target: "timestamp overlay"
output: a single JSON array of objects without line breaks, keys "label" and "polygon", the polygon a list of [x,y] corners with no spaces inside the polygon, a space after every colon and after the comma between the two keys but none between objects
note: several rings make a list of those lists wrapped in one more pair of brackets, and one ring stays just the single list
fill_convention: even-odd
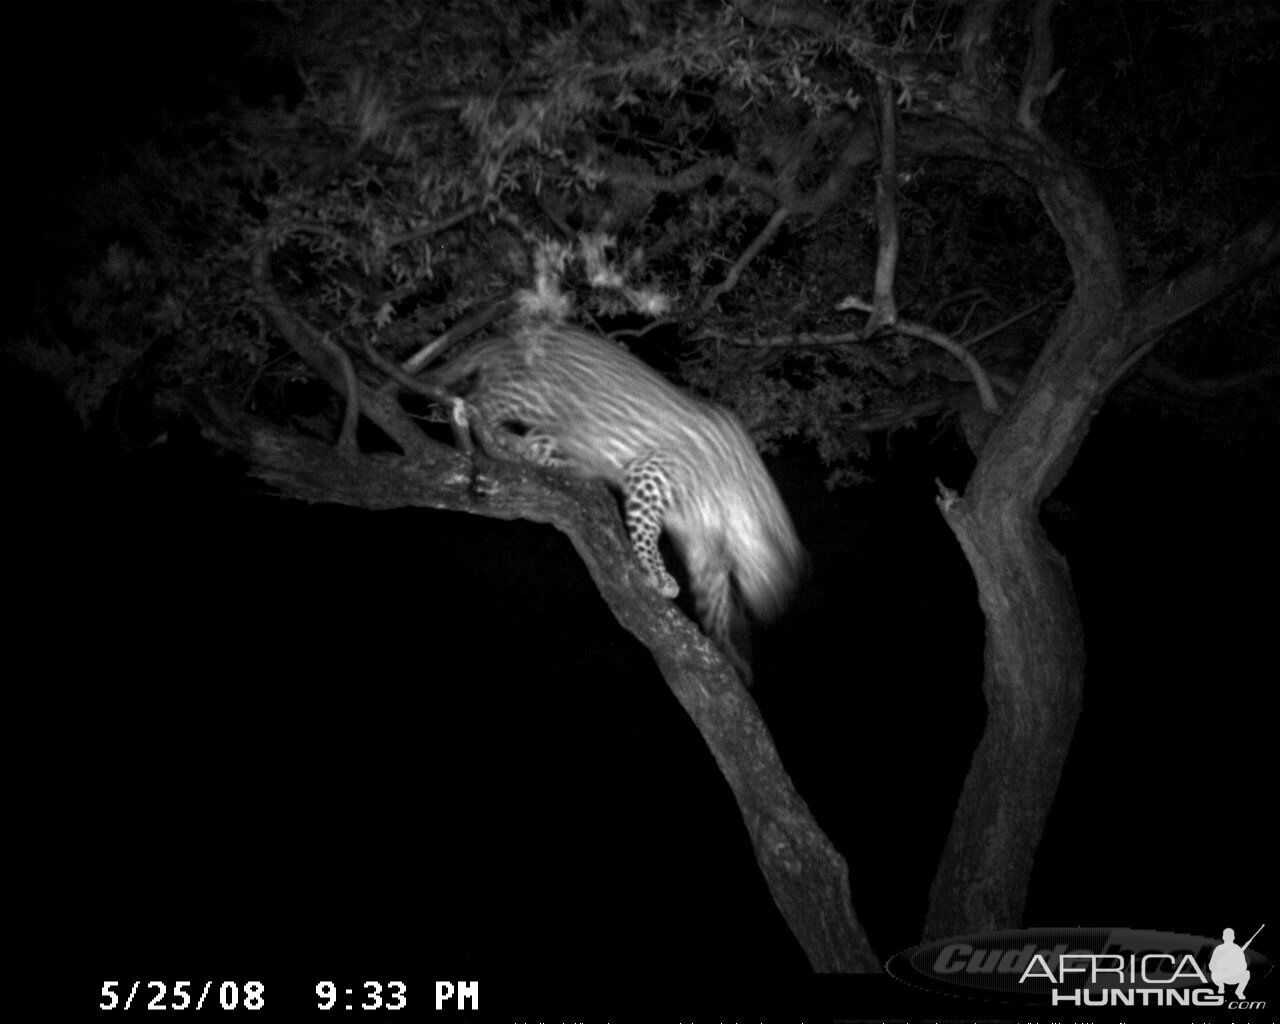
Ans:
[{"label": "timestamp overlay", "polygon": [[[647,985],[628,975],[606,976],[569,968],[563,971],[537,972],[480,969],[470,977],[444,977],[429,971],[389,973],[291,970],[222,972],[215,975],[142,973],[101,977],[92,992],[82,987],[83,1008],[95,1006],[99,1018],[165,1013],[275,1020],[340,1020],[452,1018],[525,1024],[559,1022],[598,1024],[727,1021],[779,1024],[839,1020],[959,1020],[953,1003],[909,989],[885,976],[792,978],[788,980],[734,977],[647,977]],[[1025,1017],[989,1006],[975,1020],[1088,1019],[1081,1017]],[[1200,1018],[1217,1024],[1218,1017]]]},{"label": "timestamp overlay", "polygon": [[631,979],[607,979],[571,970],[546,974],[480,972],[477,976],[445,978],[421,972],[378,977],[363,973],[242,972],[213,975],[151,973],[103,977],[96,982],[96,992],[83,991],[84,1002],[97,1008],[98,1018],[181,1014],[266,1020],[419,1019],[440,1017],[508,1022],[571,1021],[586,1024],[633,1021],[750,1020],[775,1022],[813,1020],[812,1006],[805,1008],[797,990],[788,987],[788,999],[762,998],[766,994],[736,983],[709,987],[667,982],[645,989]]},{"label": "timestamp overlay", "polygon": [[239,1017],[266,1020],[402,1019],[407,1021],[439,1016],[478,1020],[603,1022],[628,1020],[641,1007],[647,1020],[665,1019],[668,1001],[690,1010],[699,1005],[704,1016],[710,1005],[678,998],[668,989],[639,994],[632,983],[614,985],[588,974],[520,975],[500,974],[445,978],[419,972],[373,977],[368,973],[249,972],[211,974],[146,972],[98,978],[95,993],[82,990],[84,1001],[96,1007],[99,1018],[152,1015],[157,1013],[202,1015],[211,1018]]},{"label": "timestamp overlay", "polygon": [[267,972],[258,974],[178,975],[156,973],[99,978],[95,1004],[100,1017],[161,1013],[184,1013],[223,1017],[227,1015],[265,1019],[327,1019],[376,1015],[414,1019],[433,1013],[469,1015],[480,1019],[482,982],[476,978],[443,979],[416,975],[372,977],[367,974],[311,974]]}]

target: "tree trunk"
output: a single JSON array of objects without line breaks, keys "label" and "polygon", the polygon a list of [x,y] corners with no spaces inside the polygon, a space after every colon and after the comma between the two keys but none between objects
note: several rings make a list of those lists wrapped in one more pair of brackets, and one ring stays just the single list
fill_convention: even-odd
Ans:
[{"label": "tree trunk", "polygon": [[988,710],[986,728],[973,758],[955,814],[953,826],[931,892],[924,939],[1011,927],[1021,921],[1035,856],[1056,791],[1079,713],[1084,669],[1084,649],[1079,615],[1067,566],[1041,530],[1033,501],[1012,493],[1007,498],[979,506],[943,499],[944,513],[973,570],[987,626],[983,688]]},{"label": "tree trunk", "polygon": [[1248,278],[1280,255],[1280,211],[1271,211],[1204,262],[1128,304],[1123,300],[1119,253],[1106,209],[1082,173],[1047,149],[1036,186],[1063,239],[1075,274],[1076,291],[1013,406],[987,439],[963,499],[946,492],[939,503],[975,575],[987,627],[983,687],[988,709],[986,728],[974,756],[932,887],[924,939],[1020,926],[1035,857],[1079,715],[1085,662],[1083,633],[1068,566],[1039,526],[1039,507],[1072,463],[1093,416],[1111,389],[1170,325]]},{"label": "tree trunk", "polygon": [[1087,177],[1046,139],[1026,136],[1005,120],[984,135],[1006,151],[1008,165],[1034,186],[1063,240],[1076,282],[1074,294],[1013,404],[986,440],[963,500],[945,492],[939,503],[974,573],[987,628],[983,688],[988,710],[986,729],[974,756],[932,888],[924,930],[925,939],[1019,926],[1034,861],[1079,715],[1085,658],[1082,627],[1067,564],[1046,538],[1039,521],[1039,507],[1071,465],[1093,415],[1114,379],[1125,298],[1120,250],[1109,214]]}]

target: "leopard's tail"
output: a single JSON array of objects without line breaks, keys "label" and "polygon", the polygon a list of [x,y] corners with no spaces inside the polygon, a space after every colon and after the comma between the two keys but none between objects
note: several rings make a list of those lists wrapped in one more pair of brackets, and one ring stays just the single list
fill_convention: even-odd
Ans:
[{"label": "leopard's tail", "polygon": [[730,415],[725,413],[737,438],[730,448],[728,463],[733,469],[722,477],[716,504],[720,512],[719,533],[723,539],[724,557],[742,601],[758,622],[769,622],[776,618],[790,601],[796,588],[807,572],[808,558],[781,496],[745,430]]},{"label": "leopard's tail", "polygon": [[799,540],[783,500],[745,430],[731,414],[716,409],[720,426],[714,463],[720,470],[697,482],[699,504],[704,511],[696,536],[689,537],[684,553],[701,627],[739,670],[745,681],[751,681],[750,619],[764,624],[776,618],[789,602],[808,568],[808,557]]},{"label": "leopard's tail", "polygon": [[753,683],[750,623],[744,613],[742,598],[735,585],[723,545],[693,544],[686,549],[685,556],[690,588],[695,604],[698,620],[705,634],[711,639],[733,666],[748,687]]}]

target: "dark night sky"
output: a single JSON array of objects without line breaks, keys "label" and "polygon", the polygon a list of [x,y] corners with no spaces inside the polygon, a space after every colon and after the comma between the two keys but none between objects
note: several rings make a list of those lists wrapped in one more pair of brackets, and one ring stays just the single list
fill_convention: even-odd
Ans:
[{"label": "dark night sky", "polygon": [[[31,684],[53,685],[51,776],[73,889],[69,926],[109,963],[295,962],[434,965],[435,974],[566,968],[621,974],[718,971],[791,978],[805,969],[758,875],[734,805],[706,750],[638,646],[616,627],[564,539],[549,529],[420,511],[375,514],[281,502],[246,488],[234,460],[209,455],[193,437],[126,459],[79,435],[47,393],[5,370],[10,449],[16,453],[18,635],[40,659]],[[1222,451],[1187,430],[1113,410],[1101,414],[1060,494],[1072,513],[1049,522],[1074,571],[1090,646],[1084,715],[1033,882],[1028,925],[1127,925],[1211,934],[1278,919],[1270,849],[1258,826],[1271,816],[1276,545],[1267,495],[1273,448],[1262,442]],[[852,865],[855,905],[883,957],[914,942],[949,815],[981,723],[981,621],[965,564],[932,504],[933,477],[961,486],[964,462],[926,429],[897,443],[894,463],[878,462],[876,486],[830,497],[802,452],[772,465],[818,569],[795,611],[762,640],[758,698],[799,789]],[[47,199],[123,135],[146,132],[157,94],[178,109],[201,90],[236,33],[216,15],[146,16],[100,10],[73,35],[78,76],[58,77],[20,117],[43,159],[28,165]],[[43,208],[21,222],[41,253],[60,251]],[[30,36],[63,53],[48,23]]]}]

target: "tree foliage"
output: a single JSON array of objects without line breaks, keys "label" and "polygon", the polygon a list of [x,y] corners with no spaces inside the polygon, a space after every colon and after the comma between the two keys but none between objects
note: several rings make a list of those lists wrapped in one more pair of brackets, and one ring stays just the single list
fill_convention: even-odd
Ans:
[{"label": "tree foliage", "polygon": [[[220,101],[195,118],[171,118],[130,153],[128,167],[75,193],[94,230],[79,252],[82,271],[54,288],[28,354],[62,379],[79,413],[89,421],[125,380],[147,382],[129,393],[160,397],[196,383],[284,422],[334,414],[338,397],[308,386],[309,374],[261,322],[245,273],[253,246],[270,245],[298,314],[322,330],[398,359],[473,312],[529,285],[538,253],[559,265],[578,320],[632,331],[641,353],[739,411],[765,445],[792,436],[814,442],[838,480],[855,476],[867,428],[891,427],[963,406],[969,382],[956,361],[925,342],[889,332],[863,339],[859,316],[835,309],[844,294],[867,292],[875,260],[876,73],[924,56],[954,67],[962,4],[784,5],[785,19],[763,3],[458,3],[446,4],[277,5],[240,10],[245,64]],[[1054,25],[1065,78],[1046,110],[1046,128],[1071,142],[1115,212],[1135,287],[1184,266],[1257,208],[1270,187],[1266,123],[1242,97],[1266,95],[1274,38],[1240,26],[1268,26],[1273,14],[1249,4],[1068,6]],[[1013,388],[1070,284],[1058,239],[1032,191],[999,163],[924,155],[904,163],[898,198],[903,228],[896,282],[901,315],[977,341],[974,353]],[[1243,329],[1227,347],[1199,332],[1169,360],[1184,375],[1249,371],[1266,362],[1265,332]],[[1008,12],[994,26],[1006,82],[1018,79],[1027,21]],[[1263,282],[1213,313],[1221,324],[1273,308],[1276,285]],[[930,118],[902,77],[893,97],[905,126]],[[981,339],[982,331],[1040,303],[1017,327]],[[657,318],[682,330],[636,337]],[[789,216],[769,235],[768,222],[784,206]]]}]

